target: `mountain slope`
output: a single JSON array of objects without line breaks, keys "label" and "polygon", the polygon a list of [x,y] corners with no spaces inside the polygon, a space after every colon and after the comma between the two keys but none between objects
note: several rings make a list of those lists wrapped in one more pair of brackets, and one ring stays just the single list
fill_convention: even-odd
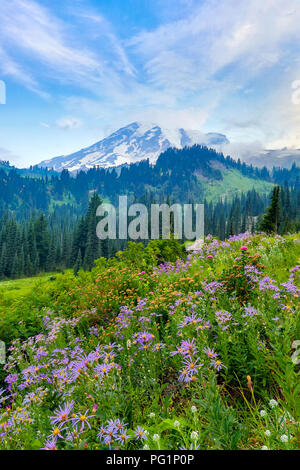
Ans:
[{"label": "mountain slope", "polygon": [[70,171],[86,170],[95,166],[99,166],[103,168],[115,167],[125,164],[134,163],[142,160],[149,159],[151,163],[155,163],[159,155],[170,147],[181,148],[195,144],[200,144],[218,148],[218,147],[229,142],[225,135],[216,133],[209,133],[205,134],[199,131],[179,129],[169,129],[163,128],[155,124],[150,124],[135,122],[120,129],[104,139],[89,147],[83,149],[70,155],[56,157],[52,159],[42,161],[38,166],[52,168],[57,171],[67,169]]},{"label": "mountain slope", "polygon": [[271,175],[266,169],[260,169],[242,164],[215,150],[202,145],[194,145],[183,149],[169,148],[160,154],[154,165],[150,164],[148,160],[121,166],[117,169],[107,169],[96,167],[84,171],[74,172],[72,178],[67,170],[55,173],[44,168],[38,170],[46,174],[35,175],[35,168],[31,170],[17,170],[5,171],[0,168],[0,215],[7,210],[23,215],[30,214],[33,209],[49,212],[56,210],[62,214],[69,211],[80,215],[86,208],[90,195],[96,192],[104,199],[117,205],[118,195],[129,195],[132,200],[143,197],[150,192],[158,202],[165,201],[168,196],[174,201],[185,203],[192,201],[202,202],[206,199],[215,202],[225,197],[229,199],[253,189],[263,197],[269,194],[273,183],[282,183],[298,184],[300,168],[289,170],[281,170]]},{"label": "mountain slope", "polygon": [[246,192],[254,189],[257,193],[261,195],[270,193],[274,185],[270,182],[261,179],[249,178],[236,169],[227,169],[222,171],[222,180],[213,180],[206,182],[202,182],[203,187],[206,199],[209,203],[211,201],[214,203],[224,199],[231,200],[238,195],[245,194]]}]

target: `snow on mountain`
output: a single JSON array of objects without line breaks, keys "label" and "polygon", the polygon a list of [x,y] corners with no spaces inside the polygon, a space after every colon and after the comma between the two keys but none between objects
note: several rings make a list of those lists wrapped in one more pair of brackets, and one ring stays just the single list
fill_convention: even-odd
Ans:
[{"label": "snow on mountain", "polygon": [[155,162],[161,153],[170,147],[182,148],[196,144],[201,144],[218,149],[224,144],[229,143],[225,135],[217,133],[208,133],[206,134],[196,130],[186,130],[181,128],[175,129],[166,129],[152,123],[135,122],[118,130],[109,136],[91,146],[69,155],[56,157],[49,160],[42,161],[38,166],[52,168],[57,171],[67,169],[70,171],[86,170],[95,166],[106,168],[116,167],[125,164],[135,163],[142,160],[149,159],[151,163]]}]

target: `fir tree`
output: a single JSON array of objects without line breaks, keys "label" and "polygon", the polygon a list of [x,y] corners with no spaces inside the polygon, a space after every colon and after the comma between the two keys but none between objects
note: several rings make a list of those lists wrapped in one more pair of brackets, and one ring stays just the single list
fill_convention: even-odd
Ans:
[{"label": "fir tree", "polygon": [[77,275],[79,271],[82,266],[82,259],[81,250],[79,249],[77,257],[73,270],[75,276],[77,276]]},{"label": "fir tree", "polygon": [[259,230],[268,233],[278,233],[279,220],[280,212],[280,186],[275,186],[272,192],[271,201],[266,213],[263,217],[259,225]]}]

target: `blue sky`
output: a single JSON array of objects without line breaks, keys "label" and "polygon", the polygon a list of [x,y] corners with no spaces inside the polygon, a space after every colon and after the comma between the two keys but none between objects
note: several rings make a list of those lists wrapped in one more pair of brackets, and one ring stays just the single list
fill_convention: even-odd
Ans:
[{"label": "blue sky", "polygon": [[232,144],[225,150],[234,154],[260,148],[300,148],[300,104],[292,99],[293,91],[292,86],[300,80],[300,0],[249,0],[245,2],[236,0],[1,0],[0,55],[0,80],[5,82],[7,91],[6,104],[0,106],[0,159],[8,159],[18,166],[27,166],[58,155],[67,154],[94,143],[120,127],[136,120],[147,120],[168,127],[180,127],[225,133]]}]

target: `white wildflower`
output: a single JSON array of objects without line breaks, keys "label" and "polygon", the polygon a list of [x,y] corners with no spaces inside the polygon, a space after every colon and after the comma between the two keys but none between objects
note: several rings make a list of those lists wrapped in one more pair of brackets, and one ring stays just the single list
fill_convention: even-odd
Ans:
[{"label": "white wildflower", "polygon": [[266,430],[264,434],[268,437],[270,437],[271,433],[271,431],[270,430]]},{"label": "white wildflower", "polygon": [[190,436],[192,441],[196,441],[198,439],[199,435],[197,431],[192,431],[191,436]]},{"label": "white wildflower", "polygon": [[288,442],[289,439],[287,435],[283,434],[280,438],[281,441],[284,442]]},{"label": "white wildflower", "polygon": [[191,409],[192,413],[196,413],[197,411],[197,410],[196,406],[191,406]]},{"label": "white wildflower", "polygon": [[153,440],[157,442],[160,440],[160,436],[158,434],[154,434],[153,436]]},{"label": "white wildflower", "polygon": [[276,400],[272,399],[269,401],[269,404],[272,409],[273,408],[277,406],[278,406],[278,402]]}]

